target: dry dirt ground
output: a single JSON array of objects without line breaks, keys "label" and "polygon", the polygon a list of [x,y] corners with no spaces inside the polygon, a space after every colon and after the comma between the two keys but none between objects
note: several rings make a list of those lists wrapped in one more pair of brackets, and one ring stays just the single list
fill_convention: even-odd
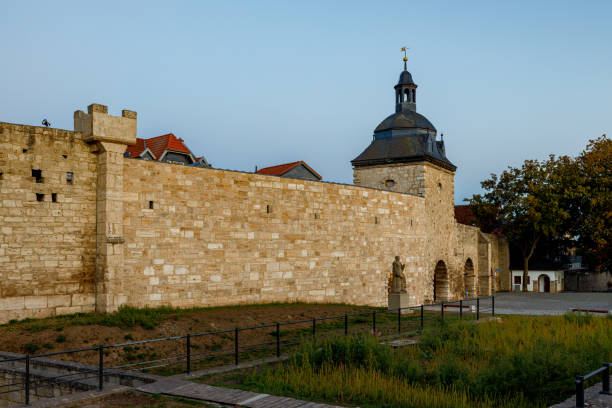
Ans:
[{"label": "dry dirt ground", "polygon": [[[0,325],[0,349],[11,352],[37,354],[91,347],[101,344],[106,345],[204,332],[215,331],[287,321],[294,321],[368,311],[374,309],[361,306],[309,304],[283,304],[279,305],[256,305],[170,312],[157,319],[150,329],[136,323],[131,327],[113,327],[109,325],[90,324],[95,315],[81,315],[76,318],[58,317],[23,321]],[[186,346],[185,339],[119,347],[105,350],[105,363],[106,367],[185,354]],[[233,332],[192,338],[192,354],[227,351],[230,360],[234,349],[234,336]],[[275,346],[275,327],[243,331],[239,333],[240,347],[267,342],[271,351]],[[281,326],[281,338],[285,339],[311,332],[312,322],[306,322],[298,325]],[[69,355],[52,357],[97,365],[98,355],[96,350]]]}]

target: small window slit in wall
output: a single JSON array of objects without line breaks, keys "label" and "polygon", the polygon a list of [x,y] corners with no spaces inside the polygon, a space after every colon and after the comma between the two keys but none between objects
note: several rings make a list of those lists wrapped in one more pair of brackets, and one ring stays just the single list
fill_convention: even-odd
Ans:
[{"label": "small window slit in wall", "polygon": [[314,215],[314,219],[319,219],[319,214],[315,212]]},{"label": "small window slit in wall", "polygon": [[22,150],[23,153],[27,153],[28,149],[24,148]]},{"label": "small window slit in wall", "polygon": [[379,217],[375,217],[374,219],[374,223],[377,224],[379,223],[378,218]]},{"label": "small window slit in wall", "polygon": [[44,200],[44,194],[40,193],[36,193],[36,200],[39,202],[43,202]]},{"label": "small window slit in wall", "polygon": [[32,169],[31,172],[31,176],[36,179],[36,183],[43,183],[42,170],[38,169]]},{"label": "small window slit in wall", "polygon": [[65,154],[64,154],[61,156],[65,159],[67,159],[68,156]]},{"label": "small window slit in wall", "polygon": [[149,209],[154,209],[154,201],[149,201]]},{"label": "small window slit in wall", "polygon": [[52,202],[57,202],[57,193],[53,193],[52,192],[51,197]]},{"label": "small window slit in wall", "polygon": [[3,174],[4,173],[0,172],[0,180],[3,180]]},{"label": "small window slit in wall", "polygon": [[272,212],[272,210],[271,205],[266,205],[266,213],[268,213],[268,214]]},{"label": "small window slit in wall", "polygon": [[73,182],[73,172],[67,172],[66,175],[66,181],[68,184],[72,184]]}]

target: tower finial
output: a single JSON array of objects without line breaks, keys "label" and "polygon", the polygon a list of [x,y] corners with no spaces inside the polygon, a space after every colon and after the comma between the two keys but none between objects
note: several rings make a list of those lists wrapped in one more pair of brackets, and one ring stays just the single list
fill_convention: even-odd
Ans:
[{"label": "tower finial", "polygon": [[407,71],[407,59],[408,61],[407,54],[407,49],[410,49],[407,47],[402,47],[401,50],[402,51],[404,52],[404,59],[403,57],[404,65],[404,71]]}]

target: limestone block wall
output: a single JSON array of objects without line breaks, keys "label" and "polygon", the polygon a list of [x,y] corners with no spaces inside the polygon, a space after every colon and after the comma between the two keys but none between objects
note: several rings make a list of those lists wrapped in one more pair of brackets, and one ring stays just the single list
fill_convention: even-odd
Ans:
[{"label": "limestone block wall", "polygon": [[353,177],[355,186],[365,186],[389,191],[402,192],[417,195],[421,197],[425,197],[425,167],[419,163],[413,164],[394,164],[354,168]]},{"label": "limestone block wall", "polygon": [[139,306],[171,305],[176,306],[214,305],[283,301],[340,302],[386,306],[388,277],[394,255],[400,255],[405,260],[408,291],[414,304],[422,303],[424,299],[429,251],[425,246],[427,231],[424,199],[414,196],[351,186],[219,170],[187,167],[126,159],[124,166],[124,274],[121,279],[122,290],[128,304]]},{"label": "limestone block wall", "polygon": [[57,129],[12,124],[0,122],[0,322],[28,317],[40,317],[57,314],[89,311],[93,309],[96,215],[96,159],[84,142],[80,133]]}]

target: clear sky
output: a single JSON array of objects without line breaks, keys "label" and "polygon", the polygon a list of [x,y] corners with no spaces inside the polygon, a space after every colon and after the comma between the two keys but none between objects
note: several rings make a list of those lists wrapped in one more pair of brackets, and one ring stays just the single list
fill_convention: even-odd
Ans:
[{"label": "clear sky", "polygon": [[612,1],[446,1],[243,1],[161,1],[0,1],[0,121],[38,125],[46,117],[54,127],[73,129],[72,113],[94,102],[108,105],[111,115],[127,108],[138,112],[138,136],[147,138],[171,132],[184,139],[196,156],[202,154],[217,168],[245,170],[304,159],[328,181],[352,183],[351,160],[367,147],[377,124],[394,111],[394,87],[402,67],[400,47],[410,46],[408,66],[418,87],[417,111],[425,115],[445,137],[447,156],[457,166],[455,199],[458,203],[480,190],[480,180],[529,158],[545,158],[549,153],[577,155],[589,140],[612,130]]}]

